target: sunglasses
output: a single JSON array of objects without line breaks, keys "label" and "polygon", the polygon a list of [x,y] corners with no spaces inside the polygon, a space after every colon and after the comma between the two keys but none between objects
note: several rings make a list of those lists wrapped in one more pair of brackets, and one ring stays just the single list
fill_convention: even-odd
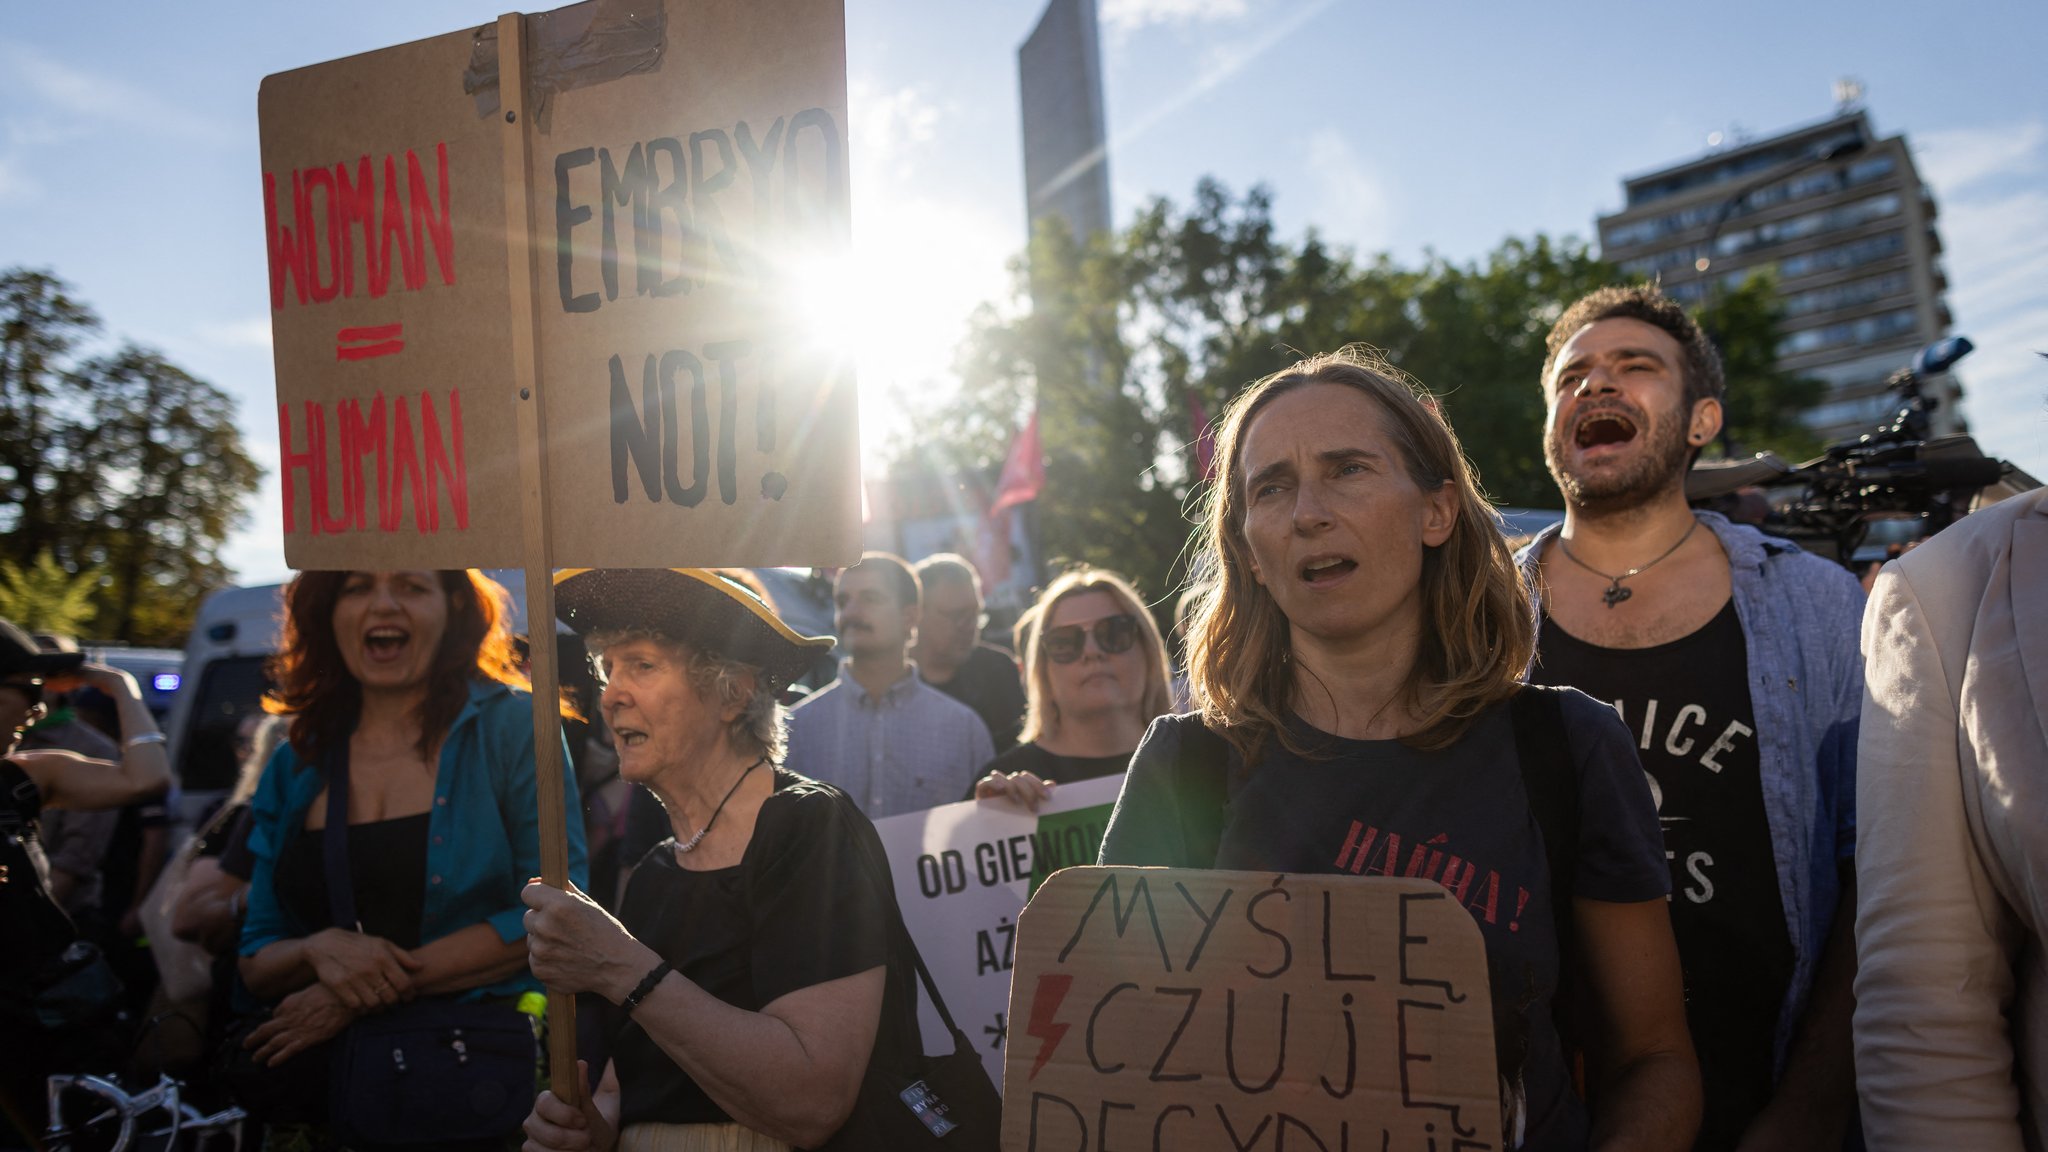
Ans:
[{"label": "sunglasses", "polygon": [[1131,649],[1138,640],[1139,624],[1135,617],[1127,613],[1098,619],[1091,625],[1076,624],[1046,629],[1041,636],[1042,651],[1055,663],[1067,664],[1079,660],[1083,655],[1087,638],[1091,631],[1098,649],[1106,655],[1120,654]]}]

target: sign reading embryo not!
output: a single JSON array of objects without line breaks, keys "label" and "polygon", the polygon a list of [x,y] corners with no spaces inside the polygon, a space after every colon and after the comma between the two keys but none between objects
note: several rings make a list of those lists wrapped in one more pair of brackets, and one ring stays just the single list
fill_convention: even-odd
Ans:
[{"label": "sign reading embryo not!", "polygon": [[[268,77],[261,88],[262,184],[274,340],[287,561],[295,568],[513,566],[523,563],[517,404],[543,403],[550,531],[556,565],[842,564],[858,553],[858,437],[852,366],[812,335],[835,302],[821,285],[849,286],[844,12],[840,0],[596,0],[526,18],[526,220],[507,220],[507,117],[516,101],[501,100],[495,24]],[[519,395],[513,357],[525,332],[536,346],[537,397]],[[530,269],[508,271],[509,242],[523,230],[532,240]],[[532,299],[530,324],[512,311],[515,297]]]},{"label": "sign reading embryo not!", "polygon": [[1073,1152],[1128,1148],[1479,1151],[1501,1148],[1501,1094],[1497,1082],[1487,965],[1481,937],[1470,915],[1438,885],[1416,879],[1287,875],[1178,869],[1081,867],[1057,872],[1039,888],[1019,920],[1011,999],[1002,1145],[1006,1152]]}]

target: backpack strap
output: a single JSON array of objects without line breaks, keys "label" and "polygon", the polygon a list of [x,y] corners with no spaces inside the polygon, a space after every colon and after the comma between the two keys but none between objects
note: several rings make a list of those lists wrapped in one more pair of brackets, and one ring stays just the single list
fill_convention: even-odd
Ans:
[{"label": "backpack strap", "polygon": [[1542,836],[1549,873],[1549,888],[1558,957],[1559,978],[1552,1004],[1552,1016],[1569,1063],[1576,1067],[1584,1046],[1584,1030],[1580,1027],[1577,949],[1574,908],[1575,877],[1581,823],[1576,763],[1571,755],[1569,734],[1564,721],[1562,702],[1564,689],[1525,684],[1510,700],[1510,713],[1523,787]]},{"label": "backpack strap", "polygon": [[[914,968],[918,981],[954,1041],[956,1054],[972,1058],[980,1068],[980,1057],[971,1040],[957,1024],[946,1003],[902,917],[886,856],[868,818],[848,796],[835,790],[835,801],[843,806],[857,853],[872,885],[880,894],[888,921],[889,946],[897,963],[907,960]],[[918,1021],[914,985],[911,1000],[906,1006],[908,1017],[906,1038],[914,1045],[920,1044],[921,1027]]]},{"label": "backpack strap", "polygon": [[1564,724],[1561,689],[1525,685],[1510,699],[1510,712],[1521,775],[1526,793],[1543,838],[1550,879],[1551,901],[1561,949],[1572,943],[1572,907],[1580,829],[1579,796],[1576,765],[1570,753],[1569,734]]},{"label": "backpack strap", "polygon": [[327,777],[326,824],[323,835],[322,851],[332,924],[339,929],[360,931],[350,866],[348,809],[350,784],[349,741],[344,737],[338,750],[327,757]]},{"label": "backpack strap", "polygon": [[1197,716],[1190,716],[1181,725],[1176,771],[1182,796],[1183,831],[1187,848],[1186,867],[1213,868],[1220,846],[1232,767],[1241,764],[1241,759],[1226,739],[1206,726]]}]

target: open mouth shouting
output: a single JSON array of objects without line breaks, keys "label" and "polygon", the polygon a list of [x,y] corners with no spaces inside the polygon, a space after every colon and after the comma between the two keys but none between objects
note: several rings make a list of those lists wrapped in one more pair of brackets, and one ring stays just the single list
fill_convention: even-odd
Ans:
[{"label": "open mouth shouting", "polygon": [[1340,582],[1358,567],[1357,562],[1347,557],[1334,555],[1313,556],[1304,561],[1298,570],[1300,579],[1312,587],[1326,587]]},{"label": "open mouth shouting", "polygon": [[412,634],[403,628],[385,625],[371,628],[364,634],[364,651],[367,658],[373,664],[389,664],[398,662],[405,657],[412,641]]},{"label": "open mouth shouting", "polygon": [[642,747],[650,738],[645,731],[630,727],[620,727],[614,726],[612,730],[617,748],[621,751]]},{"label": "open mouth shouting", "polygon": [[1579,418],[1574,431],[1573,443],[1582,457],[1597,457],[1619,450],[1635,440],[1638,434],[1637,424],[1627,416],[1617,411],[1608,410],[1590,413]]}]

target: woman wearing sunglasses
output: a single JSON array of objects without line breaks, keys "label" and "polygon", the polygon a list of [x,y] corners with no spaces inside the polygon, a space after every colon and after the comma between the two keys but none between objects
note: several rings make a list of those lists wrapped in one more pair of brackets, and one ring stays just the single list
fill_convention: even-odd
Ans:
[{"label": "woman wearing sunglasses", "polygon": [[1134,588],[1123,577],[1104,569],[1081,568],[1059,576],[1018,620],[1014,638],[1024,663],[1027,709],[1019,746],[997,757],[974,789],[975,798],[1005,797],[1034,811],[1043,802],[1054,782],[1079,780],[1123,773],[1152,719],[1171,710],[1167,655],[1160,633]]}]

